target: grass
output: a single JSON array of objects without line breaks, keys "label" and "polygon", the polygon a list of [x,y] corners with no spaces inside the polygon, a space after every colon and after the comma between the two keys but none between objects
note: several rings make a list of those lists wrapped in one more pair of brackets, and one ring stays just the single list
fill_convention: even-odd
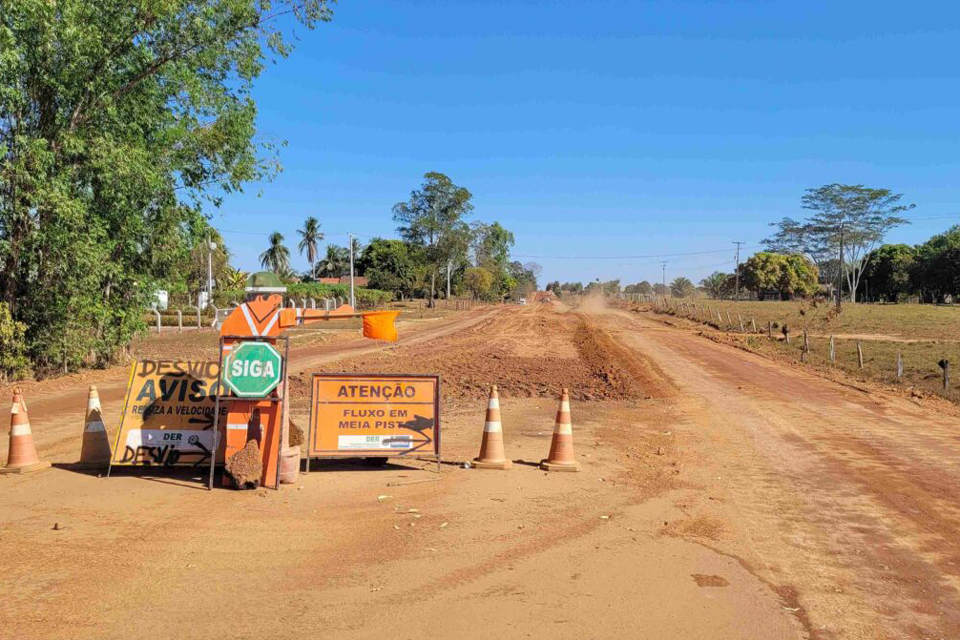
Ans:
[{"label": "grass", "polygon": [[[839,315],[832,304],[801,302],[742,302],[699,300],[690,302],[676,314],[705,322],[708,313],[712,318],[710,324],[722,330],[740,333],[738,314],[743,318],[746,333],[751,334],[751,319],[755,319],[759,331],[746,339],[751,348],[800,361],[803,354],[803,329],[807,328],[809,348],[806,362],[815,366],[839,368],[857,379],[910,386],[960,402],[960,307],[909,304],[895,305],[871,304],[845,304]],[[937,363],[944,358],[951,363],[951,390],[945,393],[942,386],[943,372]],[[903,358],[903,377],[898,382],[896,368],[898,350]],[[835,336],[835,362],[829,360],[829,338]],[[787,344],[781,331],[785,323],[790,328],[791,342]],[[858,341],[863,351],[864,367],[860,370],[857,354]],[[768,323],[772,323],[774,340],[767,339]],[[672,300],[671,307],[682,301]],[[722,320],[716,318],[719,310]]]}]

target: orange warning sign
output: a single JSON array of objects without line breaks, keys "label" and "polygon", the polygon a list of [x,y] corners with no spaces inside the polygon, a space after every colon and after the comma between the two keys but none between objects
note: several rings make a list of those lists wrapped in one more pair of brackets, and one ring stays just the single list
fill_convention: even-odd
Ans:
[{"label": "orange warning sign", "polygon": [[[194,466],[209,465],[212,452],[216,450],[218,441],[217,432],[221,430],[228,408],[221,404],[219,421],[214,419],[220,365],[216,362],[152,360],[135,362],[132,367],[119,430],[111,462],[112,466],[133,465],[154,465],[165,466],[188,465]],[[222,449],[217,460],[222,462]]]},{"label": "orange warning sign", "polygon": [[395,456],[440,457],[440,443],[439,376],[391,374],[332,374],[320,373],[313,376],[312,399],[308,452],[311,457],[372,457]]}]

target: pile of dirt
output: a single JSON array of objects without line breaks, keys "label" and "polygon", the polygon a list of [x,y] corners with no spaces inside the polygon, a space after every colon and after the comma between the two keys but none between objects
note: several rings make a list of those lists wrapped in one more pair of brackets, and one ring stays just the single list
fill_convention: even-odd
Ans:
[{"label": "pile of dirt", "polygon": [[225,471],[232,482],[232,486],[237,489],[255,489],[259,487],[262,470],[262,465],[259,446],[256,440],[250,439],[243,449],[228,459],[225,464]]},{"label": "pile of dirt", "polygon": [[[644,397],[643,389],[614,351],[610,351],[611,340],[581,318],[557,312],[545,304],[520,310],[511,316],[477,324],[466,330],[422,344],[407,346],[346,360],[318,370],[334,372],[403,373],[440,373],[444,401],[487,398],[491,384],[498,384],[501,396],[555,398],[565,385],[574,400],[624,400]],[[290,378],[294,408],[306,408],[310,393],[310,372]]]}]

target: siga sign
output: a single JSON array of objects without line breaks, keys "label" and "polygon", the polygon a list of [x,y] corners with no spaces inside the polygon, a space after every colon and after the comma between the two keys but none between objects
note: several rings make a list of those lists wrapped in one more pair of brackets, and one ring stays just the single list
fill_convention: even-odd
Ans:
[{"label": "siga sign", "polygon": [[413,456],[440,457],[440,418],[439,397],[440,377],[435,375],[371,374],[346,374],[319,373],[313,375],[310,427],[308,438],[308,455],[315,457]]},{"label": "siga sign", "polygon": [[132,365],[119,429],[110,466],[141,465],[182,466],[209,465],[218,442],[217,434],[224,422],[227,409],[221,405],[219,420],[214,417],[219,375],[219,363],[200,361],[143,360]]},{"label": "siga sign", "polygon": [[224,359],[223,382],[236,396],[243,398],[264,398],[277,387],[282,379],[282,369],[283,359],[279,352],[271,343],[249,341],[234,344],[229,355]]}]

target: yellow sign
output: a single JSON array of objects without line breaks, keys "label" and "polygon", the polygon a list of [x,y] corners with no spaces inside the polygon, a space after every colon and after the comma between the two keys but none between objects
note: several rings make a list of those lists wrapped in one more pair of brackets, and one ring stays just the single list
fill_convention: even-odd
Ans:
[{"label": "yellow sign", "polygon": [[315,457],[440,456],[439,376],[372,374],[322,374],[314,374],[308,449],[309,455]]},{"label": "yellow sign", "polygon": [[217,430],[224,422],[228,407],[221,404],[219,421],[214,419],[215,406],[219,375],[218,362],[156,360],[136,362],[132,367],[120,426],[111,464],[118,466],[129,465],[192,466],[209,465],[211,454],[217,447]]}]

